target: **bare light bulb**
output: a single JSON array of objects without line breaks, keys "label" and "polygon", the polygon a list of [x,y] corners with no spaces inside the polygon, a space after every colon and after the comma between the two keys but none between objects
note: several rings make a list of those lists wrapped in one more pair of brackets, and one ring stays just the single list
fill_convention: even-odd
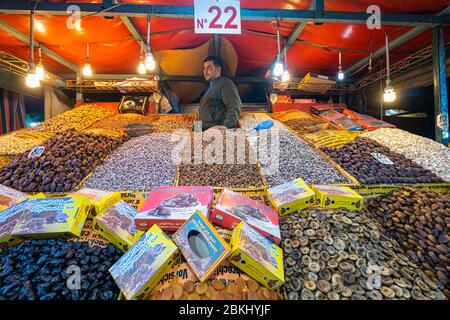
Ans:
[{"label": "bare light bulb", "polygon": [[91,76],[92,76],[92,69],[90,63],[86,63],[83,68],[83,75],[88,77]]},{"label": "bare light bulb", "polygon": [[149,52],[146,54],[145,61],[145,65],[146,69],[150,71],[154,70],[156,66],[154,57],[153,56],[151,52]]},{"label": "bare light bulb", "polygon": [[343,79],[344,81],[345,75],[342,69],[342,67],[340,64],[338,74],[337,76],[338,80],[342,81]]},{"label": "bare light bulb", "polygon": [[145,64],[141,59],[138,67],[138,73],[141,74],[145,74],[146,72],[146,68]]},{"label": "bare light bulb", "polygon": [[44,80],[45,76],[45,72],[44,67],[41,61],[36,65],[35,72],[37,76],[40,81]]},{"label": "bare light bulb", "polygon": [[274,66],[273,73],[275,77],[278,77],[282,75],[284,70],[283,63],[282,65],[281,61],[277,61]]},{"label": "bare light bulb", "polygon": [[30,88],[36,88],[40,86],[40,82],[38,77],[36,73],[33,71],[28,71],[27,75],[25,81],[26,79],[26,86]]},{"label": "bare light bulb", "polygon": [[290,74],[288,70],[285,70],[282,75],[281,78],[282,81],[285,82],[289,82],[290,80]]},{"label": "bare light bulb", "polygon": [[393,87],[389,85],[385,88],[384,93],[384,102],[391,103],[389,102],[394,102],[396,99],[396,93]]}]

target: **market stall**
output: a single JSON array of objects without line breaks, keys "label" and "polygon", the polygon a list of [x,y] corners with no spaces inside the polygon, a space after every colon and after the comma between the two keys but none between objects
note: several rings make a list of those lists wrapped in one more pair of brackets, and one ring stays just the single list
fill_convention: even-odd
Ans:
[{"label": "market stall", "polygon": [[[168,89],[169,82],[202,82],[202,79],[160,74],[143,79],[130,77],[125,60],[99,63],[99,69],[121,72],[124,79],[106,80],[112,74],[106,74],[96,80],[68,79],[65,88],[79,99],[72,109],[29,128],[23,128],[0,136],[0,300],[444,300],[449,299],[450,203],[450,149],[442,143],[407,132],[377,118],[354,111],[345,103],[325,102],[324,97],[349,93],[362,84],[358,82],[348,86],[312,71],[299,79],[276,79],[270,84],[260,77],[254,81],[266,85],[267,107],[261,112],[250,112],[244,106],[235,129],[215,128],[205,131],[199,130],[197,113],[179,113],[177,95]],[[219,52],[218,43],[193,32],[189,27],[173,39],[168,37],[163,22],[155,34],[164,40],[158,49],[170,57],[177,56],[177,48],[189,51],[183,43],[191,36],[190,43],[209,43],[201,50]],[[262,31],[245,30],[251,40],[247,46],[232,37],[227,38],[226,50],[233,58],[232,77],[242,84],[249,80],[233,76],[254,69],[256,62],[246,57],[245,51]],[[286,34],[285,63],[287,68],[286,51],[296,42],[301,30],[289,20],[282,22],[281,31]],[[24,8],[17,4],[1,5],[0,29],[15,22],[11,17]],[[113,29],[123,35],[132,24],[119,5],[110,12],[125,15]],[[150,57],[150,17],[145,24],[140,16],[135,22],[141,28],[148,26],[146,55]],[[132,37],[112,46],[134,48],[145,43]],[[265,14],[242,0],[244,17]],[[124,95],[114,102],[95,101],[98,94]],[[43,15],[51,7],[58,12],[61,3],[57,1],[43,5]],[[279,33],[279,20],[266,28]],[[302,39],[294,50],[310,45],[310,41]],[[48,13],[56,29],[62,21]],[[430,4],[425,11],[436,12],[441,6]],[[309,69],[323,71],[311,58]],[[352,59],[355,64],[362,56],[359,48]],[[315,44],[308,54],[310,58],[319,52]],[[101,29],[111,22],[96,19]],[[279,9],[281,15],[291,12],[282,5]],[[178,19],[163,17],[157,10],[155,19]],[[141,49],[140,68],[146,68]],[[310,97],[311,92],[322,97],[320,101]],[[312,32],[319,26],[304,24]],[[111,34],[106,34],[111,42],[119,41]],[[105,49],[97,47],[99,60]],[[72,276],[81,272],[82,276],[71,282]],[[296,29],[292,40],[287,30]],[[377,36],[374,41],[383,43],[384,37]],[[90,68],[89,44],[86,65]],[[338,49],[340,73],[342,51]],[[297,69],[303,68],[298,61],[293,62]],[[251,92],[242,85],[239,92]],[[60,54],[69,54],[63,45]],[[297,11],[307,10],[297,3]],[[58,59],[60,64],[71,66],[64,60]],[[83,94],[91,101],[82,103]],[[248,27],[258,24],[247,21]]]}]

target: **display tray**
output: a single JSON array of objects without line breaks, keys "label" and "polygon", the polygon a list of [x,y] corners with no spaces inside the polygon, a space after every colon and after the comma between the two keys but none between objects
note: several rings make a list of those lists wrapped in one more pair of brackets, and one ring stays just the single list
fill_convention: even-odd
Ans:
[{"label": "display tray", "polygon": [[[310,146],[319,154],[323,157],[330,163],[343,175],[351,181],[350,183],[346,184],[338,184],[341,186],[351,186],[358,185],[359,181],[349,173],[346,171],[330,157],[321,150],[316,147],[313,143],[306,139],[303,139],[301,135],[289,127],[285,125],[285,127],[299,138]],[[267,184],[264,185],[267,186]]]},{"label": "display tray", "polygon": [[433,191],[444,194],[450,194],[450,182],[445,183],[427,184],[402,184],[380,185],[363,185],[359,184],[350,186],[351,188],[365,198],[371,198],[388,193],[398,188],[407,186],[408,187],[420,188],[433,190]]}]

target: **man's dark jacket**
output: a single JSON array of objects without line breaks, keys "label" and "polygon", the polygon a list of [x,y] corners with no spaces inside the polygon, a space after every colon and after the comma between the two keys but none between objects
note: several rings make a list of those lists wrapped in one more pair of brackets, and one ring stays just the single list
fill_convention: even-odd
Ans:
[{"label": "man's dark jacket", "polygon": [[235,128],[242,109],[242,103],[235,84],[229,79],[225,77],[219,77],[211,82],[209,88],[205,93],[200,101],[199,118],[202,122],[203,131],[204,130],[217,125],[222,125],[228,128]]}]

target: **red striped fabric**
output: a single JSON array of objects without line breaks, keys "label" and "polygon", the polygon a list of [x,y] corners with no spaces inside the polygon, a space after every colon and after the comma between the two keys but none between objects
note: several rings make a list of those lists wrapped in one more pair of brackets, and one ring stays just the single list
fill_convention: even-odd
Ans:
[{"label": "red striped fabric", "polygon": [[5,133],[26,127],[26,116],[24,99],[23,95],[12,92],[6,89],[2,89],[2,97],[0,101],[0,133]]}]

